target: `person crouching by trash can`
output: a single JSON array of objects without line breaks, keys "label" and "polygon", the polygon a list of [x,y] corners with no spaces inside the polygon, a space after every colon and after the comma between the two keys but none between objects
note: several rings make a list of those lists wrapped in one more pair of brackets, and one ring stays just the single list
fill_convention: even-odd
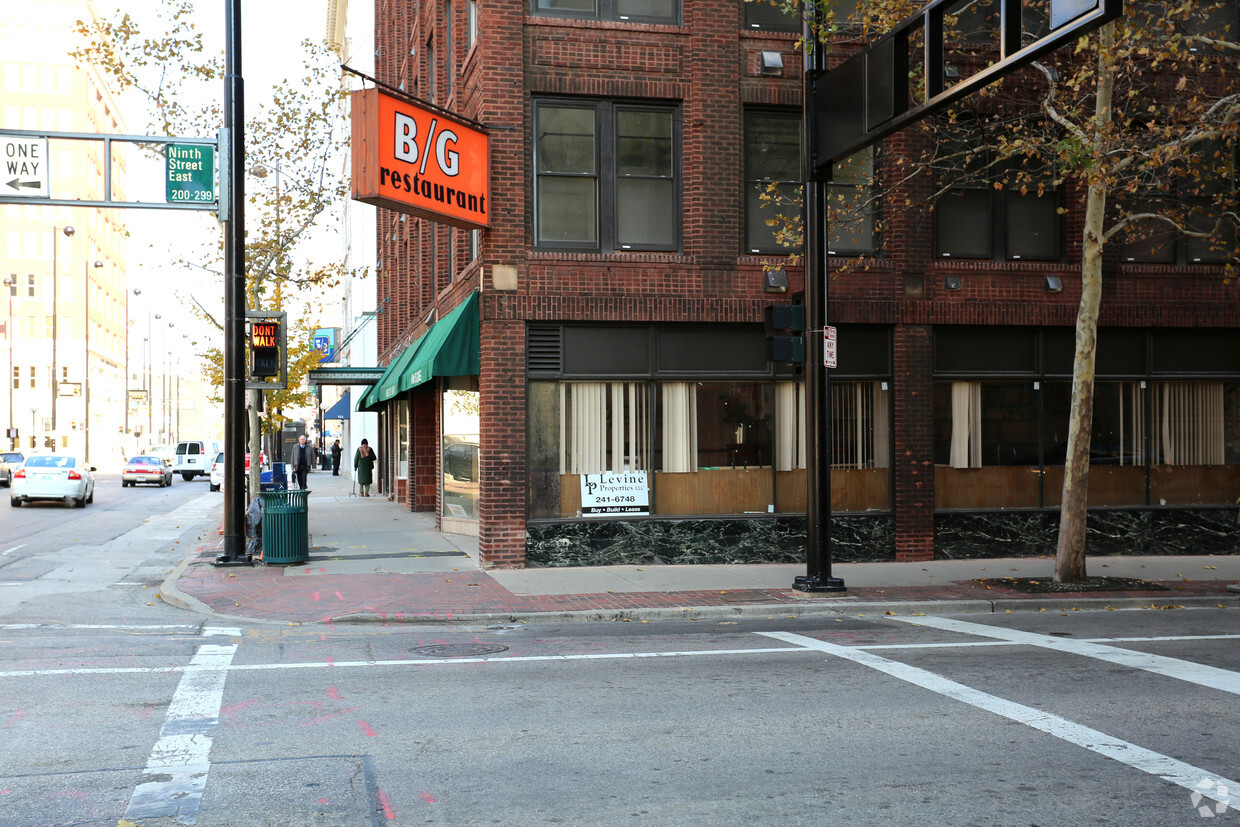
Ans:
[{"label": "person crouching by trash can", "polygon": [[373,473],[377,458],[375,451],[370,448],[367,439],[362,439],[360,445],[355,454],[353,466],[361,497],[370,497],[370,488],[373,483]]},{"label": "person crouching by trash can", "polygon": [[307,444],[307,438],[304,434],[299,436],[297,446],[293,452],[293,461],[295,478],[298,489],[306,489],[308,475],[312,458],[312,447]]},{"label": "person crouching by trash can", "polygon": [[330,451],[331,457],[332,475],[338,477],[342,454],[342,448],[339,439],[334,441]]}]

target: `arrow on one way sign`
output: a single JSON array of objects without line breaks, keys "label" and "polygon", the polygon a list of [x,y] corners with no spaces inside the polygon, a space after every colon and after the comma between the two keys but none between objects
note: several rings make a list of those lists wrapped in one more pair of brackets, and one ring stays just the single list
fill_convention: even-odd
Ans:
[{"label": "arrow on one way sign", "polygon": [[6,181],[3,193],[11,196],[48,198],[50,194],[48,167],[48,139],[0,134],[0,180]]}]

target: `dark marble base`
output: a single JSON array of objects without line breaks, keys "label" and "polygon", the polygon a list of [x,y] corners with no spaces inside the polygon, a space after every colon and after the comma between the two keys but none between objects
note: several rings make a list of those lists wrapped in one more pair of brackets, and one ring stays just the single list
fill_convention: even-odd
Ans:
[{"label": "dark marble base", "polygon": [[[750,563],[800,563],[805,561],[805,517],[791,515],[753,518],[606,520],[529,524],[526,529],[527,566],[571,566]],[[1175,510],[1113,510],[1090,512],[1087,522],[1087,552],[1092,555],[1240,554],[1240,529],[1234,509],[1179,509]],[[935,516],[935,559],[1053,556],[1057,548],[1058,511],[1005,511],[981,513],[940,513]],[[833,516],[831,523],[832,561],[838,563],[895,561],[895,528],[892,514]]]},{"label": "dark marble base", "polygon": [[[1133,555],[1230,554],[1240,552],[1240,528],[1234,510],[1206,509],[1196,510],[1176,509],[1172,510],[1114,510],[1090,512],[1087,518],[1087,553],[1091,555]],[[935,516],[935,559],[1052,556],[1056,553],[1059,512],[1040,512],[940,513]]]},{"label": "dark marble base", "polygon": [[[527,525],[527,565],[544,566],[648,565],[653,564],[800,563],[806,561],[804,516],[780,517],[620,521],[580,521]],[[832,561],[839,562],[894,560],[894,525],[889,514],[874,516],[845,516],[832,519]]]}]

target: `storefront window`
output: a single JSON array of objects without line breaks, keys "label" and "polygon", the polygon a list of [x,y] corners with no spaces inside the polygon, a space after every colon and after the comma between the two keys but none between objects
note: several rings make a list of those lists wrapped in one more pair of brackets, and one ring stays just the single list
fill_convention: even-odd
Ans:
[{"label": "storefront window", "polygon": [[959,381],[935,383],[934,414],[936,508],[948,509],[1038,507],[1040,480],[1038,395],[1033,381],[994,382]]},{"label": "storefront window", "polygon": [[[1088,506],[1144,505],[1146,501],[1146,419],[1144,382],[1135,381],[1100,381],[1095,384],[1088,490]],[[1044,383],[1046,464],[1044,488],[1045,505],[1054,506],[1062,503],[1062,490],[1071,404],[1071,382],[1056,381]]]},{"label": "storefront window", "polygon": [[1151,383],[1150,415],[1152,440],[1151,450],[1150,491],[1152,505],[1233,504],[1240,485],[1240,384],[1217,381],[1168,381]]},{"label": "storefront window", "polygon": [[396,475],[397,479],[408,479],[409,433],[409,419],[408,404],[403,401],[396,405],[397,416],[395,442],[397,452]]},{"label": "storefront window", "polygon": [[447,519],[478,520],[479,474],[480,394],[476,391],[463,389],[447,388],[443,395],[443,517]]},{"label": "storefront window", "polygon": [[774,512],[772,466],[773,457],[771,384],[759,382],[667,382],[659,384],[657,440],[659,459],[656,463],[655,490],[657,513],[671,515],[763,513]]}]

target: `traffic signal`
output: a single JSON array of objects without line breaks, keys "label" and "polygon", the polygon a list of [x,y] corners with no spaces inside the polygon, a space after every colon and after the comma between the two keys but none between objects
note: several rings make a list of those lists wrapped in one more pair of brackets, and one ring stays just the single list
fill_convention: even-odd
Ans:
[{"label": "traffic signal", "polygon": [[768,361],[782,363],[805,364],[805,310],[804,305],[793,305],[769,305],[764,308],[764,321],[766,336]]},{"label": "traffic signal", "polygon": [[255,377],[278,377],[282,374],[281,323],[273,320],[256,320],[251,325],[251,339],[250,343],[251,359],[251,375]]}]

